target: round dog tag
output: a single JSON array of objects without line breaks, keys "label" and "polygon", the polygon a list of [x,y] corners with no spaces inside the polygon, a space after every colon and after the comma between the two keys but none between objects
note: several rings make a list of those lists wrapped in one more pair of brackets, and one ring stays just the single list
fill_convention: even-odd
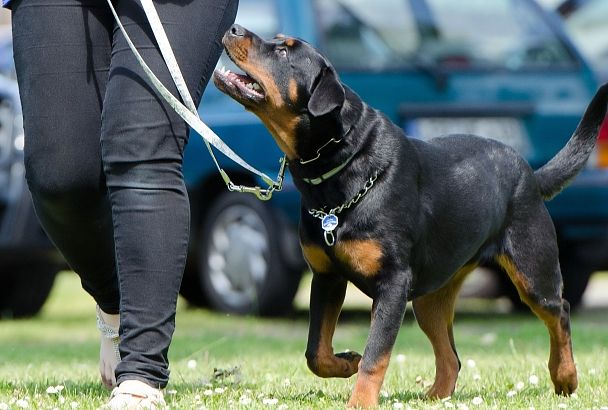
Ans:
[{"label": "round dog tag", "polygon": [[338,217],[334,214],[328,214],[323,217],[322,222],[322,229],[327,232],[330,232],[334,230],[338,225]]}]

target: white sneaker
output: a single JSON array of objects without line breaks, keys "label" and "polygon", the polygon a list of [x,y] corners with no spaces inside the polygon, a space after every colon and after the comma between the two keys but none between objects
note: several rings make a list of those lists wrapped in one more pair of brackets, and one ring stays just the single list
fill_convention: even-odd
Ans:
[{"label": "white sneaker", "polygon": [[99,368],[102,381],[105,386],[110,389],[116,386],[115,370],[121,359],[119,352],[119,324],[120,320],[118,314],[114,315],[107,314],[100,309],[99,306],[96,306],[97,318],[97,327],[101,333],[100,348],[100,355]]},{"label": "white sneaker", "polygon": [[100,410],[141,410],[146,409],[153,410],[166,409],[166,404],[164,399],[162,390],[158,389],[138,380],[126,380],[113,390],[109,402],[100,408]]}]

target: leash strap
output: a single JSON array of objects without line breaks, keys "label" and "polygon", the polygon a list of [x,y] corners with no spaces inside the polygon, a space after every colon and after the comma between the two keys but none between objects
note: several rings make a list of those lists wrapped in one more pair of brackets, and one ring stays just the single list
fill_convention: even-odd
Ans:
[{"label": "leash strap", "polygon": [[[276,182],[247,163],[231,149],[201,120],[184,80],[159,17],[151,0],[141,0],[142,5],[150,24],[164,59],[180,94],[186,105],[182,104],[162,83],[150,69],[132,42],[120,20],[116,12],[111,0],[107,1],[118,26],[122,32],[131,50],[150,81],[160,94],[182,119],[201,135],[217,168],[230,191],[235,191],[253,193],[260,199],[265,200],[270,199],[273,191],[281,189],[286,162],[285,157],[281,161],[279,175]],[[219,165],[209,145],[212,145],[229,158],[244,168],[260,177],[270,186],[267,190],[259,187],[247,187],[234,185],[226,173]]]}]

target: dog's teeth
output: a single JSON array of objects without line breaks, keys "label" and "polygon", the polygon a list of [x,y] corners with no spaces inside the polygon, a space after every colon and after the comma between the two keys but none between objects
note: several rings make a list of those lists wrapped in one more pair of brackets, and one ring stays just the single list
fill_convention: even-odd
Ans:
[{"label": "dog's teeth", "polygon": [[246,87],[250,89],[253,89],[254,88],[252,83],[248,83],[247,85],[246,83]]},{"label": "dog's teeth", "polygon": [[253,83],[252,86],[253,89],[257,90],[261,90],[261,86],[257,83]]}]

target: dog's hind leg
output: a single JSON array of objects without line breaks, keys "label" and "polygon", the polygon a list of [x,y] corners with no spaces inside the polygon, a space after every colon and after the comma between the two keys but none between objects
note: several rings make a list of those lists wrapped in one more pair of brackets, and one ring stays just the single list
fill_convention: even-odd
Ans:
[{"label": "dog's hind leg", "polygon": [[435,356],[435,380],[433,385],[427,393],[428,398],[444,398],[449,396],[453,393],[460,368],[460,361],[456,351],[453,333],[454,307],[458,293],[465,278],[475,267],[475,265],[467,265],[457,272],[446,285],[434,292],[414,299],[413,304],[414,314],[419,325],[431,342]]},{"label": "dog's hind leg", "polygon": [[354,352],[333,354],[332,340],[335,328],[345,296],[347,284],[346,280],[334,274],[326,273],[320,274],[314,274],[311,287],[310,320],[308,342],[306,353],[307,362],[308,366],[313,373],[321,377],[349,377],[356,373],[361,356]]},{"label": "dog's hind leg", "polygon": [[562,280],[559,265],[555,232],[550,217],[544,206],[539,205],[540,210],[524,220],[515,221],[506,231],[504,252],[496,257],[497,262],[505,270],[516,287],[520,297],[546,325],[550,336],[550,356],[548,365],[556,393],[566,395],[573,393],[578,386],[577,375],[572,352],[568,301],[562,299]]}]

